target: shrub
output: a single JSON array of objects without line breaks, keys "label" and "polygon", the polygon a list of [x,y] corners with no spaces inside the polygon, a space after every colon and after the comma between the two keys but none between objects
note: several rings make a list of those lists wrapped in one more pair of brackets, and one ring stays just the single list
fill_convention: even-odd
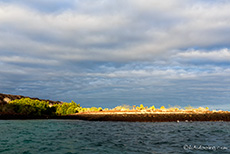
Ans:
[{"label": "shrub", "polygon": [[81,111],[82,109],[80,106],[80,104],[77,104],[73,101],[71,101],[71,103],[64,102],[63,104],[57,104],[53,106],[56,108],[56,114],[61,115],[73,114]]},{"label": "shrub", "polygon": [[137,106],[136,109],[139,110],[143,110],[149,108],[146,106],[145,108],[143,104],[140,104],[140,106]]},{"label": "shrub", "polygon": [[14,112],[26,115],[40,116],[43,115],[50,115],[54,114],[55,110],[53,109],[55,108],[49,107],[49,102],[47,101],[41,101],[28,98],[21,98],[23,99],[18,99],[8,102],[10,103],[6,106],[9,108],[13,109]]},{"label": "shrub", "polygon": [[193,108],[190,104],[189,106],[185,107],[185,110],[190,110],[194,109],[194,106]]},{"label": "shrub", "polygon": [[140,110],[143,110],[144,109],[144,105],[142,103],[140,106]]},{"label": "shrub", "polygon": [[170,104],[168,110],[172,112],[177,111],[179,111],[181,107],[177,105],[176,106],[172,106]]},{"label": "shrub", "polygon": [[[20,114],[36,116],[49,115],[64,115],[71,114],[79,112],[80,109],[81,111],[80,104],[77,104],[73,101],[70,102],[72,103],[65,103],[67,102],[60,104],[56,104],[52,106],[49,106],[49,102],[47,101],[41,101],[28,98],[23,98],[21,99],[14,100],[10,102],[8,103],[10,104],[6,104],[7,111],[12,113],[12,111],[15,113],[20,113]],[[4,107],[3,109],[6,111],[6,110]]]},{"label": "shrub", "polygon": [[155,106],[154,105],[149,108],[149,109],[154,110],[155,110]]},{"label": "shrub", "polygon": [[123,104],[123,105],[115,107],[113,110],[124,111],[126,111],[132,109],[132,107],[128,105]]},{"label": "shrub", "polygon": [[91,106],[90,111],[98,111],[98,108],[94,107],[92,107]]}]

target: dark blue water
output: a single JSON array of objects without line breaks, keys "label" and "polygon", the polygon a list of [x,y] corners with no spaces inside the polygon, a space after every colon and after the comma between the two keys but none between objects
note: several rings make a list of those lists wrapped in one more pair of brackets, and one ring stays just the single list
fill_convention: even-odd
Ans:
[{"label": "dark blue water", "polygon": [[27,154],[34,154],[38,153],[51,154],[111,154],[130,154],[158,154],[177,153],[175,154],[186,153],[230,153],[230,122],[182,122],[178,123],[170,122],[159,123],[127,122],[96,122],[72,120],[0,120],[0,154],[18,154],[22,153]]}]

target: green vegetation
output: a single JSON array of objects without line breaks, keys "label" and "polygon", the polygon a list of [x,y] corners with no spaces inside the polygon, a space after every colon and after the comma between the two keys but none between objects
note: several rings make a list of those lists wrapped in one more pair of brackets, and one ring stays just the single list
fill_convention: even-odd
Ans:
[{"label": "green vegetation", "polygon": [[151,110],[155,110],[155,106],[154,105],[149,108]]},{"label": "green vegetation", "polygon": [[73,100],[71,103],[65,103],[67,102],[60,104],[56,104],[52,107],[55,107],[56,111],[55,113],[58,115],[64,115],[73,114],[79,112],[80,108],[81,110],[80,104],[76,104]]},{"label": "green vegetation", "polygon": [[78,109],[77,107],[77,112],[75,113],[89,112],[103,111],[104,110],[100,107],[97,108],[97,107],[86,108],[80,107]]},{"label": "green vegetation", "polygon": [[44,101],[36,100],[28,98],[21,98],[23,99],[12,100],[14,101],[9,101],[9,103],[2,105],[0,105],[0,112],[10,114],[19,114],[33,116],[51,116],[68,115],[77,113],[88,112],[109,111],[128,111],[159,112],[157,111],[162,112],[162,111],[167,112],[202,112],[210,111],[208,107],[204,108],[203,107],[195,108],[191,106],[188,106],[183,109],[182,110],[180,106],[175,106],[173,107],[169,105],[169,108],[166,109],[164,106],[161,106],[160,109],[156,109],[155,106],[147,107],[149,106],[144,106],[143,104],[130,106],[131,105],[124,105],[118,106],[112,109],[108,109],[108,108],[103,109],[100,107],[96,108],[98,107],[84,108],[79,105],[81,104],[77,104],[73,101],[69,103],[64,102],[59,104],[53,104],[55,105],[49,104],[49,102],[48,101]]},{"label": "green vegetation", "polygon": [[43,101],[35,100],[28,98],[22,98],[22,99],[10,101],[9,103],[1,106],[0,108],[0,112],[8,113],[13,114],[19,114],[35,116],[48,115],[54,115],[55,113],[55,108],[49,106],[49,102]]},{"label": "green vegetation", "polygon": [[72,101],[71,103],[64,103],[60,104],[50,105],[48,101],[41,101],[28,98],[21,98],[23,99],[18,99],[11,101],[7,104],[1,106],[0,108],[0,112],[2,112],[12,114],[19,114],[33,116],[47,116],[62,115],[73,114],[78,112],[82,110],[81,109],[80,104],[76,104],[76,103]]},{"label": "green vegetation", "polygon": [[209,108],[208,107],[202,108],[204,107],[195,108],[191,106],[190,105],[186,107],[183,109],[179,106],[171,106],[170,104],[168,108],[165,108],[165,106],[161,106],[160,109],[155,108],[155,106],[154,105],[150,107],[146,106],[145,106],[142,104],[139,105],[141,106],[135,105],[132,106],[132,107],[128,105],[124,105],[115,107],[116,108],[111,109],[111,111],[142,111],[146,112],[144,111],[151,112],[159,112],[157,111],[162,112],[162,111],[167,112],[204,112],[209,111]]}]

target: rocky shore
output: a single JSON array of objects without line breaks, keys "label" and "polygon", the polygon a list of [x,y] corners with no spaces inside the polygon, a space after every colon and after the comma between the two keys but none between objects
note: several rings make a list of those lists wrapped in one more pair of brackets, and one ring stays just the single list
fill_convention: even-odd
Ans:
[{"label": "rocky shore", "polygon": [[183,122],[202,121],[230,121],[230,114],[229,112],[225,112],[223,113],[189,113],[191,114],[185,113],[163,113],[165,114],[159,113],[154,113],[134,114],[130,114],[122,113],[118,114],[114,113],[114,114],[109,113],[109,114],[104,113],[104,114],[98,113],[100,114],[92,113],[83,113],[73,115],[59,116],[47,117],[49,116],[42,116],[38,117],[19,115],[14,115],[0,114],[0,119],[6,119],[4,120],[11,119],[73,119],[77,120],[98,121],[116,121],[137,122],[180,122],[185,121]]},{"label": "rocky shore", "polygon": [[117,113],[111,114],[112,113],[108,114],[104,113],[105,114],[89,114],[91,113],[85,114],[80,114],[72,115],[74,119],[86,120],[93,121],[119,121],[138,122],[177,122],[184,121],[188,122],[193,121],[230,121],[230,114],[229,112],[226,112],[222,113],[141,113],[143,114],[134,113],[128,114],[124,113],[116,114]]}]

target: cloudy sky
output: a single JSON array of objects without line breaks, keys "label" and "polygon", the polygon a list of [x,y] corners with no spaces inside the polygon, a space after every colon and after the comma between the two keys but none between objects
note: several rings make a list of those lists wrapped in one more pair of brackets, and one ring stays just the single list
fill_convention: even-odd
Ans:
[{"label": "cloudy sky", "polygon": [[0,0],[0,93],[8,93],[55,100],[68,101],[73,100],[85,107],[92,106],[113,107],[124,104],[138,105],[142,103],[147,106],[154,105],[158,107],[172,105],[189,106],[206,106],[217,109],[230,109],[230,16],[229,12],[230,1],[224,0],[166,0],[162,1],[156,0],[71,0],[66,1],[60,0]]}]

